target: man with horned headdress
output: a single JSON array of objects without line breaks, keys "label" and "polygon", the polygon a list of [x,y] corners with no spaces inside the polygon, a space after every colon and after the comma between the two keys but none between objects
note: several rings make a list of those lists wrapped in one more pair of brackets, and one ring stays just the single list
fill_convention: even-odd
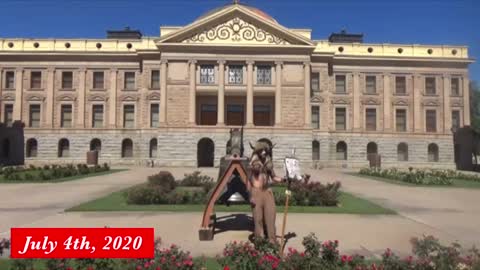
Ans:
[{"label": "man with horned headdress", "polygon": [[274,196],[272,191],[269,186],[271,181],[282,182],[283,179],[275,175],[273,166],[272,153],[273,146],[265,142],[259,141],[253,146],[250,142],[250,145],[253,151],[250,162],[251,172],[250,180],[251,184],[251,197],[250,201],[252,208],[255,229],[254,233],[255,237],[262,238],[264,237],[264,224],[267,230],[267,235],[270,242],[275,243],[276,239],[275,219],[276,215]]}]

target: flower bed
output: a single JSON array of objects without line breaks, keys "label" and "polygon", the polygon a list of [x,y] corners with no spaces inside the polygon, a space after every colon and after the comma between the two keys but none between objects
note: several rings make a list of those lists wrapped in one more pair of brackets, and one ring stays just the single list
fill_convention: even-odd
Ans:
[{"label": "flower bed", "polygon": [[[206,202],[215,183],[211,177],[202,175],[197,171],[191,174],[186,174],[184,178],[179,181],[175,181],[174,177],[168,171],[162,171],[157,174],[148,177],[148,182],[134,187],[125,192],[126,199],[128,204],[137,204],[141,205],[156,204],[202,204]],[[337,206],[339,202],[340,190],[340,182],[329,183],[325,185],[319,182],[310,181],[310,175],[305,175],[304,180],[293,182],[291,186],[292,195],[290,205],[295,206]],[[277,205],[281,205],[285,204],[285,187],[281,185],[273,187],[275,201]]]},{"label": "flower bed", "polygon": [[106,163],[101,166],[100,165],[92,166],[88,166],[85,164],[79,164],[75,165],[71,164],[63,165],[45,165],[42,167],[38,167],[31,165],[27,167],[20,166],[14,167],[5,167],[0,170],[0,178],[4,181],[19,182],[24,181],[33,182],[50,181],[69,177],[87,175],[89,174],[110,171],[110,166]]},{"label": "flower bed", "polygon": [[[402,259],[387,248],[380,259],[373,261],[356,254],[350,255],[340,253],[338,240],[320,242],[313,233],[303,239],[303,252],[289,247],[285,255],[280,257],[278,246],[270,244],[265,240],[251,242],[231,242],[226,245],[221,255],[216,257],[216,265],[212,259],[199,258],[195,259],[187,252],[174,245],[164,249],[158,239],[155,243],[155,257],[148,259],[53,259],[43,260],[21,259],[11,260],[10,269],[81,270],[191,270],[195,269],[202,270],[271,270],[275,269],[282,270],[316,269],[339,270],[435,270],[439,269],[452,270],[473,270],[480,269],[480,252],[473,248],[465,252],[459,244],[453,244],[449,246],[441,245],[438,240],[431,236],[411,239],[413,254]],[[210,260],[210,265],[206,262]]]},{"label": "flower bed", "polygon": [[453,184],[453,180],[455,176],[454,171],[428,170],[414,169],[410,168],[408,171],[404,171],[393,168],[386,169],[374,168],[363,168],[358,172],[362,175],[378,177],[394,180],[417,185],[439,185],[448,186]]}]

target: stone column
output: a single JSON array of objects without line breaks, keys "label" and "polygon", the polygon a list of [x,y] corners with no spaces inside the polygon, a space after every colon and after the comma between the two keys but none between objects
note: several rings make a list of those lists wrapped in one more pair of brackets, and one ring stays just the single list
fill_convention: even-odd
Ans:
[{"label": "stone column", "polygon": [[425,128],[423,124],[424,122],[423,120],[424,116],[422,112],[422,108],[421,101],[422,103],[421,82],[421,77],[418,75],[413,75],[413,104],[414,116],[412,120],[413,120],[414,132],[418,133],[425,132]]},{"label": "stone column", "polygon": [[452,125],[451,116],[452,113],[450,101],[451,90],[450,85],[450,77],[446,74],[444,74],[442,78],[443,82],[443,110],[444,114],[443,119],[444,133],[449,134],[451,133],[451,129]]},{"label": "stone column", "polygon": [[361,108],[360,99],[361,94],[360,91],[359,74],[355,72],[355,73],[352,74],[353,80],[353,118],[353,130],[356,131],[360,131],[362,128],[362,122],[363,122],[361,118],[362,113],[360,112]]},{"label": "stone column", "polygon": [[310,93],[310,62],[305,62],[304,65],[304,124],[305,128],[311,128],[311,114]]},{"label": "stone column", "polygon": [[46,102],[45,101],[46,109],[46,117],[44,122],[45,126],[49,128],[53,128],[54,124],[53,121],[55,105],[54,99],[55,83],[55,69],[50,67],[47,71]]},{"label": "stone column", "polygon": [[76,123],[78,128],[84,128],[85,126],[85,115],[86,93],[86,70],[85,68],[81,68],[78,72],[78,100],[77,104],[78,108],[77,113],[77,119]]},{"label": "stone column", "polygon": [[221,126],[225,125],[224,118],[225,104],[225,62],[224,60],[220,60],[218,61],[219,69],[219,79],[218,90],[217,111],[217,126]]},{"label": "stone column", "polygon": [[253,108],[254,104],[253,81],[253,67],[254,61],[247,61],[247,90],[246,111],[246,120],[247,118],[246,125],[249,126],[253,126]]},{"label": "stone column", "polygon": [[282,68],[283,62],[279,61],[277,61],[276,63],[275,61],[276,69],[275,68],[276,76],[276,80],[275,87],[276,85],[275,96],[275,126],[281,126],[282,124],[282,114],[281,116],[282,108],[282,101],[281,103],[282,97],[281,95],[282,87],[281,83],[282,79]]},{"label": "stone column", "polygon": [[391,100],[392,92],[390,88],[390,74],[386,73],[384,74],[383,75],[383,90],[384,88],[383,97],[383,105],[384,115],[383,119],[384,127],[384,131],[392,131],[392,105]]},{"label": "stone column", "polygon": [[196,123],[196,65],[197,61],[195,60],[190,60],[189,63],[189,104],[190,108],[189,115],[189,121],[190,125],[194,126]]},{"label": "stone column", "polygon": [[161,60],[161,65],[160,84],[161,82],[160,89],[160,117],[159,115],[160,122],[160,126],[166,126],[167,100],[167,60]]},{"label": "stone column", "polygon": [[470,125],[470,101],[469,92],[470,94],[469,87],[469,80],[467,76],[464,76],[462,82],[463,80],[463,85],[462,89],[464,101],[463,108],[463,125],[465,126]]},{"label": "stone column", "polygon": [[22,116],[23,98],[23,76],[24,70],[22,69],[17,69],[15,73],[15,101],[14,106],[13,121],[18,120],[22,120]]},{"label": "stone column", "polygon": [[110,72],[110,79],[109,100],[109,127],[111,128],[115,128],[117,124],[117,78],[118,70],[116,69],[111,69]]}]

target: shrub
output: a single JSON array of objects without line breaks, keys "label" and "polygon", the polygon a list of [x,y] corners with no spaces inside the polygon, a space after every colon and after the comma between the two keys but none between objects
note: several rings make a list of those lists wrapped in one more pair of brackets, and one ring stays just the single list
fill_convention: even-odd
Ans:
[{"label": "shrub", "polygon": [[74,269],[69,265],[71,264],[71,260],[67,259],[48,259],[45,261],[45,265],[48,270],[69,270]]},{"label": "shrub", "polygon": [[126,199],[128,204],[138,204],[142,205],[153,204],[164,204],[168,202],[168,198],[167,194],[161,187],[145,184],[143,185],[139,185],[131,188],[127,191],[126,195]]},{"label": "shrub", "polygon": [[167,171],[160,171],[159,173],[148,177],[148,182],[150,185],[162,187],[165,192],[169,192],[175,189],[176,185],[175,179],[171,173]]},{"label": "shrub", "polygon": [[452,185],[452,179],[457,178],[456,174],[452,173],[454,171],[448,170],[444,171],[440,170],[427,170],[415,169],[411,168],[407,171],[402,171],[395,168],[384,169],[378,168],[364,168],[359,171],[360,174],[372,176],[385,178],[398,181],[419,185]]},{"label": "shrub", "polygon": [[[341,184],[340,182],[328,183],[325,185],[319,182],[310,181],[310,175],[305,175],[303,180],[299,181],[292,182],[290,188],[292,192],[291,201],[291,205],[304,206],[338,206],[340,192],[339,191]],[[275,193],[275,200],[277,204],[285,204],[285,195],[282,193]]]}]

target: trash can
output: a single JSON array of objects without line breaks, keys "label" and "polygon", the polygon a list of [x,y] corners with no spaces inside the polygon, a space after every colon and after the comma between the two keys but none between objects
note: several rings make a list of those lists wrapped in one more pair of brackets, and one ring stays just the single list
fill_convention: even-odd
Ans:
[{"label": "trash can", "polygon": [[88,151],[87,154],[87,165],[98,165],[98,151],[94,150],[95,151]]}]

